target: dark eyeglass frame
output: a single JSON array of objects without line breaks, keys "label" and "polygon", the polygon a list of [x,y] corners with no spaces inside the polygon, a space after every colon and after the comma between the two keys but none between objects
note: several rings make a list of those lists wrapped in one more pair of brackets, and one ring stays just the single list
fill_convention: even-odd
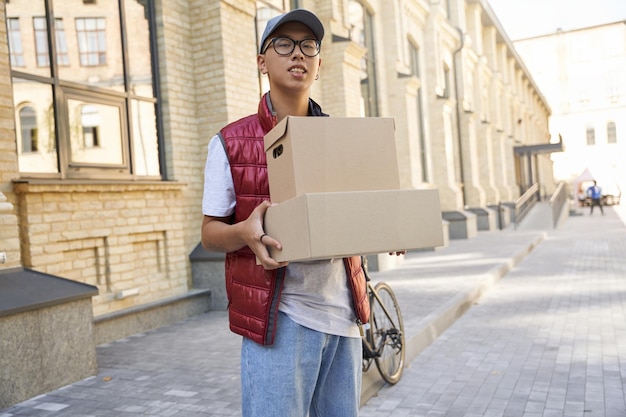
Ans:
[{"label": "dark eyeglass frame", "polygon": [[[272,38],[266,46],[262,52],[262,55],[266,53],[270,46],[272,46],[276,53],[281,56],[290,56],[294,51],[296,46],[298,46],[303,55],[307,57],[314,57],[320,54],[321,48],[321,43],[318,39],[310,38],[299,40],[295,40],[285,36],[280,37]],[[287,53],[281,53],[277,50],[275,45],[277,40],[287,40],[291,42],[292,46],[291,50]],[[313,55],[307,54],[302,48],[302,42],[306,42],[309,41],[314,41],[317,47],[317,52]]]}]

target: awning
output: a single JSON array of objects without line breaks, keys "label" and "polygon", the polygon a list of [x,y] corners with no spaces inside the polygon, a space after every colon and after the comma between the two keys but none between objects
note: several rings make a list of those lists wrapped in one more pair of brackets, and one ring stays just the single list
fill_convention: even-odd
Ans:
[{"label": "awning", "polygon": [[532,145],[520,146],[514,147],[514,154],[519,155],[532,154],[530,155],[539,154],[557,152],[562,152],[565,150],[563,145],[563,141],[561,135],[559,135],[559,143],[552,143]]}]

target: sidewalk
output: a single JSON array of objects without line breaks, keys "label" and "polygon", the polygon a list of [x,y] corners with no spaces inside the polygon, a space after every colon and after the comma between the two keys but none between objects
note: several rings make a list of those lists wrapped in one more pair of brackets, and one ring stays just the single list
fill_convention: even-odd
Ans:
[{"label": "sidewalk", "polygon": [[580,215],[571,217],[559,229],[546,231],[546,239],[484,297],[411,363],[400,382],[392,387],[385,387],[361,409],[361,417],[408,416],[485,417],[489,416],[562,417],[626,416],[626,236],[625,207],[605,208],[605,217],[597,211],[590,217],[588,209],[579,211]]},{"label": "sidewalk", "polygon": [[[553,415],[582,416],[585,394],[577,380],[590,372],[587,398],[608,398],[609,410],[621,408],[614,400],[625,399],[618,369],[626,370],[624,314],[626,281],[614,278],[625,277],[626,230],[613,209],[605,208],[606,216],[574,216],[557,230],[512,230],[481,232],[471,240],[452,240],[449,247],[430,252],[410,253],[401,269],[371,274],[374,281],[385,280],[394,288],[402,309],[407,337],[407,368],[401,381],[394,387],[383,386],[374,366],[365,376],[363,417],[402,416],[462,416],[468,410],[478,410],[474,415],[548,415],[532,413],[541,393],[551,400],[549,410],[558,410],[558,398],[547,394],[554,391],[575,398],[580,414],[549,414]],[[239,338],[228,331],[226,312],[211,312],[178,323],[98,347],[98,375],[0,411],[0,417],[25,416],[55,416],[70,417],[171,416],[182,417],[239,415]],[[582,313],[593,306],[594,315],[579,314],[573,321],[548,315],[546,311],[566,315],[565,307]],[[585,363],[583,354],[597,353],[601,347],[605,350],[604,363]],[[526,414],[502,412],[520,410],[524,393],[533,401]],[[571,276],[593,278],[594,286],[571,284]],[[557,386],[553,388],[545,380],[543,366],[548,366]],[[605,316],[598,302],[613,302],[614,311]],[[535,357],[533,347],[542,343],[544,356]],[[603,391],[601,381],[603,374],[613,383]],[[593,343],[586,342],[585,331],[593,333]],[[569,299],[554,294],[567,288]],[[550,323],[561,326],[552,336]],[[597,277],[607,277],[607,283],[598,282]],[[522,338],[533,332],[530,342]],[[581,334],[574,324],[582,325]],[[602,326],[602,334],[593,331]],[[611,292],[593,293],[597,289]]]}]

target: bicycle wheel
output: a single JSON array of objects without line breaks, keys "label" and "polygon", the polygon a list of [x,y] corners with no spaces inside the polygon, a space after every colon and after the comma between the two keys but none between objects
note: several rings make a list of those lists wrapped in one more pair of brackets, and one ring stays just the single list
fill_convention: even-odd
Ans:
[{"label": "bicycle wheel", "polygon": [[404,346],[405,342],[403,322],[399,306],[394,293],[390,286],[384,282],[380,282],[375,286],[375,290],[371,298],[370,326],[369,330],[370,334],[370,340],[373,341],[374,347],[380,355],[374,358],[376,365],[383,379],[390,384],[394,384],[398,382],[402,374],[404,365],[405,355]]}]

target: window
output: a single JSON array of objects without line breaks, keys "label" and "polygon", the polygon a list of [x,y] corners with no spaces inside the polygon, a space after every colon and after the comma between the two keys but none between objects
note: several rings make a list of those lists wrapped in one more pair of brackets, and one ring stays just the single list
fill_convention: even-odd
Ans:
[{"label": "window", "polygon": [[34,109],[29,106],[24,106],[19,112],[19,120],[21,136],[22,152],[25,153],[38,152],[38,133],[36,113]]},{"label": "window", "polygon": [[616,125],[613,121],[607,123],[607,143],[611,144],[617,143]]},{"label": "window", "polygon": [[35,38],[35,45],[37,61],[37,65],[40,67],[45,67],[49,66],[49,56],[47,34],[46,22],[45,17],[33,18],[33,26]]},{"label": "window", "polygon": [[595,145],[595,130],[593,126],[591,126],[586,128],[586,137],[587,145],[591,146]]},{"label": "window", "polygon": [[[268,21],[272,18],[287,11],[283,7],[282,1],[272,0],[268,0],[264,1],[257,1],[256,17],[257,39],[257,43],[259,43]],[[259,84],[261,88],[261,94],[266,93],[270,88],[268,76],[262,75],[259,71]]]},{"label": "window", "polygon": [[80,66],[95,66],[106,65],[106,22],[104,18],[76,18],[76,28],[78,43]]},{"label": "window", "polygon": [[450,81],[451,83],[450,76],[450,70],[447,64],[444,64],[443,69],[443,79],[444,85],[442,98],[450,98]]},{"label": "window", "polygon": [[[429,181],[428,170],[428,159],[426,151],[426,145],[424,129],[424,120],[422,104],[422,89],[421,86],[418,90],[416,98],[416,104],[417,114],[415,119],[418,125],[418,129],[420,148],[420,156],[422,181]],[[409,50],[411,71],[414,76],[419,79],[420,77],[420,70],[419,47],[409,41]]]},{"label": "window", "polygon": [[362,115],[370,117],[375,117],[379,115],[377,91],[376,65],[374,43],[373,17],[365,7],[355,0],[350,0],[349,5],[349,21],[352,28],[351,33],[351,39],[366,48],[367,51],[361,62],[361,83]]},{"label": "window", "polygon": [[8,18],[7,21],[7,25],[8,37],[10,53],[10,62],[13,67],[23,67],[25,66],[21,34],[20,29],[20,24],[18,18]]},{"label": "window", "polygon": [[[47,33],[47,26],[45,17],[35,17],[33,20],[33,25],[35,36],[35,45],[37,60],[37,65],[40,67],[49,67],[49,57]],[[55,19],[56,45],[57,65],[68,66],[69,64],[69,58],[66,39],[63,24],[63,19]]]},{"label": "window", "polygon": [[[10,40],[11,68],[15,114],[18,125],[18,163],[22,177],[66,179],[164,179],[162,146],[158,136],[160,120],[156,81],[153,70],[156,59],[156,41],[154,31],[154,2],[142,0],[115,0],[92,2],[70,2],[62,0],[30,0],[26,2],[6,2],[7,28]],[[33,22],[33,35],[27,38],[19,36],[19,21]],[[22,50],[33,51],[30,59],[23,56]]]},{"label": "window", "polygon": [[620,98],[620,85],[622,81],[622,73],[619,71],[608,71],[605,76],[605,84],[607,97],[610,103],[617,103]]},{"label": "window", "polygon": [[82,105],[81,112],[82,140],[84,148],[91,148],[100,147],[101,143],[100,144],[99,134],[101,122],[101,117],[99,109],[95,106],[90,104]]}]

